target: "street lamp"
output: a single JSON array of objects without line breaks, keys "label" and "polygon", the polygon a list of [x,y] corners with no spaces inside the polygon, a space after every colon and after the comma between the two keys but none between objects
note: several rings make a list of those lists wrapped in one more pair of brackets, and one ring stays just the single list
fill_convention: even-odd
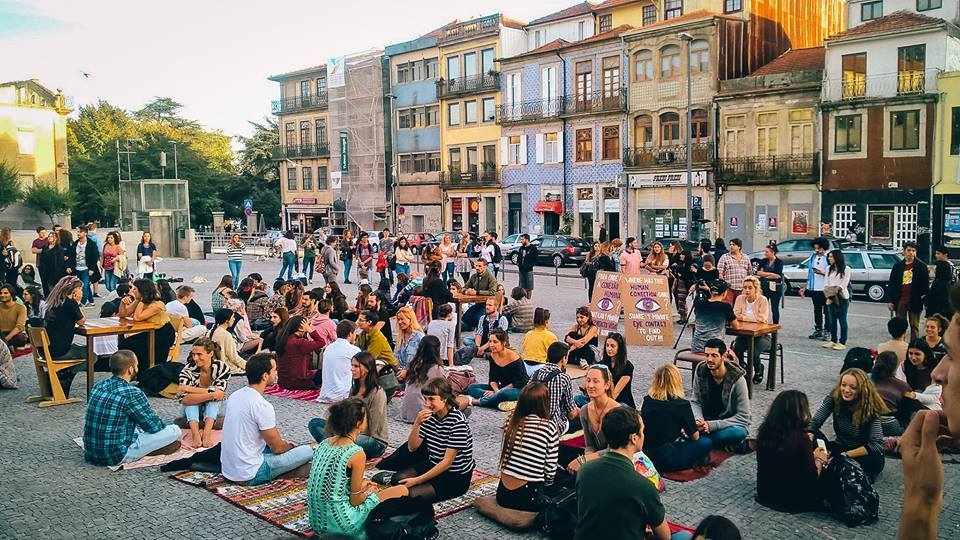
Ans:
[{"label": "street lamp", "polygon": [[385,95],[390,101],[390,109],[389,113],[390,123],[390,131],[391,139],[390,143],[391,149],[391,163],[390,167],[391,181],[391,211],[392,231],[395,236],[398,234],[397,217],[397,198],[396,193],[397,189],[399,172],[398,167],[398,157],[396,154],[396,137],[394,113],[397,96],[392,93]]},{"label": "street lamp", "polygon": [[692,35],[686,32],[682,32],[678,34],[678,38],[685,43],[686,53],[686,80],[687,92],[685,137],[686,165],[686,197],[687,201],[686,214],[686,236],[688,240],[693,240],[692,207],[693,202],[692,189],[692,140],[691,136],[692,122],[691,97],[692,90],[691,71],[691,43],[694,39]]}]

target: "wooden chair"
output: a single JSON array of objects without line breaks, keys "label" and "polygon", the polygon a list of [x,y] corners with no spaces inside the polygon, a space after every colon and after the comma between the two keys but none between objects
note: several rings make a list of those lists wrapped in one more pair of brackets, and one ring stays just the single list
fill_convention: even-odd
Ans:
[{"label": "wooden chair", "polygon": [[184,325],[184,319],[180,316],[171,313],[169,316],[171,324],[175,331],[175,341],[173,347],[171,347],[168,357],[168,361],[178,361],[181,351],[182,340],[181,331]]},{"label": "wooden chair", "polygon": [[41,395],[29,397],[26,402],[37,402],[40,408],[79,402],[80,398],[66,398],[57,374],[60,371],[87,362],[86,358],[76,359],[53,359],[49,351],[49,337],[44,327],[28,327],[28,334],[33,350],[33,357],[39,385],[41,390]]}]

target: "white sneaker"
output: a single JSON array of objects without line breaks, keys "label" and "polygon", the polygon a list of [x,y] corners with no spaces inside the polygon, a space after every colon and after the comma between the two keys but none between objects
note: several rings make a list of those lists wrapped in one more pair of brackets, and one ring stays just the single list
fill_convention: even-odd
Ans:
[{"label": "white sneaker", "polygon": [[834,344],[830,341],[823,341],[820,346],[824,348],[832,348]]}]

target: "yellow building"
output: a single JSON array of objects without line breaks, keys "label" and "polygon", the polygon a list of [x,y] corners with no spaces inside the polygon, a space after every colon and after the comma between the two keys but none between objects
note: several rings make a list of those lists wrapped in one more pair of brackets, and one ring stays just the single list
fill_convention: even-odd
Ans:
[{"label": "yellow building", "polygon": [[[25,80],[0,83],[0,160],[15,168],[18,172],[21,185],[25,190],[38,182],[54,183],[61,189],[69,189],[69,175],[66,136],[67,116],[71,110],[68,100],[59,90],[52,92],[35,80]],[[21,229],[34,227],[47,219],[20,205],[12,205],[0,213],[0,226]]]},{"label": "yellow building", "polygon": [[440,58],[439,65],[440,79],[437,83],[437,95],[440,104],[441,136],[441,186],[443,193],[444,226],[447,230],[494,231],[502,233],[501,183],[499,167],[504,153],[499,148],[500,128],[496,123],[496,108],[500,101],[501,80],[496,61],[525,51],[527,38],[522,23],[496,14],[444,27],[437,34]]},{"label": "yellow building", "polygon": [[657,3],[652,0],[608,0],[594,7],[596,25],[595,34],[603,33],[623,25],[628,25],[636,28],[655,23],[658,19],[658,11]]},{"label": "yellow building", "polygon": [[934,138],[938,141],[935,153],[933,176],[933,196],[932,229],[934,246],[946,246],[949,250],[951,258],[960,257],[960,71],[941,73],[938,78],[938,86],[940,97],[937,106],[937,119]]}]

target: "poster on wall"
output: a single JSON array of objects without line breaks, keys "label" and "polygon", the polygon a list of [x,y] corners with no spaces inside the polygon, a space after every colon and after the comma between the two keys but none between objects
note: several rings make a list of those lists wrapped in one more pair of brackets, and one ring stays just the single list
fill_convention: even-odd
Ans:
[{"label": "poster on wall", "polygon": [[736,216],[731,216],[729,219],[729,227],[731,230],[735,230],[739,229],[739,218]]},{"label": "poster on wall", "polygon": [[804,235],[808,234],[809,226],[809,211],[805,210],[791,210],[791,231],[793,234]]},{"label": "poster on wall", "polygon": [[759,213],[757,216],[755,228],[756,228],[756,231],[764,231],[766,227],[767,223],[767,213]]},{"label": "poster on wall", "polygon": [[616,272],[598,271],[596,277],[590,310],[594,321],[601,333],[601,334],[618,331],[619,317],[622,306],[621,299],[620,274]]},{"label": "poster on wall", "polygon": [[946,206],[944,216],[944,228],[943,241],[946,246],[951,247],[960,248],[960,207],[954,206]]},{"label": "poster on wall", "polygon": [[619,297],[624,305],[625,317],[625,339],[628,345],[645,346],[672,346],[673,334],[673,315],[667,276],[655,274],[621,276]]}]

